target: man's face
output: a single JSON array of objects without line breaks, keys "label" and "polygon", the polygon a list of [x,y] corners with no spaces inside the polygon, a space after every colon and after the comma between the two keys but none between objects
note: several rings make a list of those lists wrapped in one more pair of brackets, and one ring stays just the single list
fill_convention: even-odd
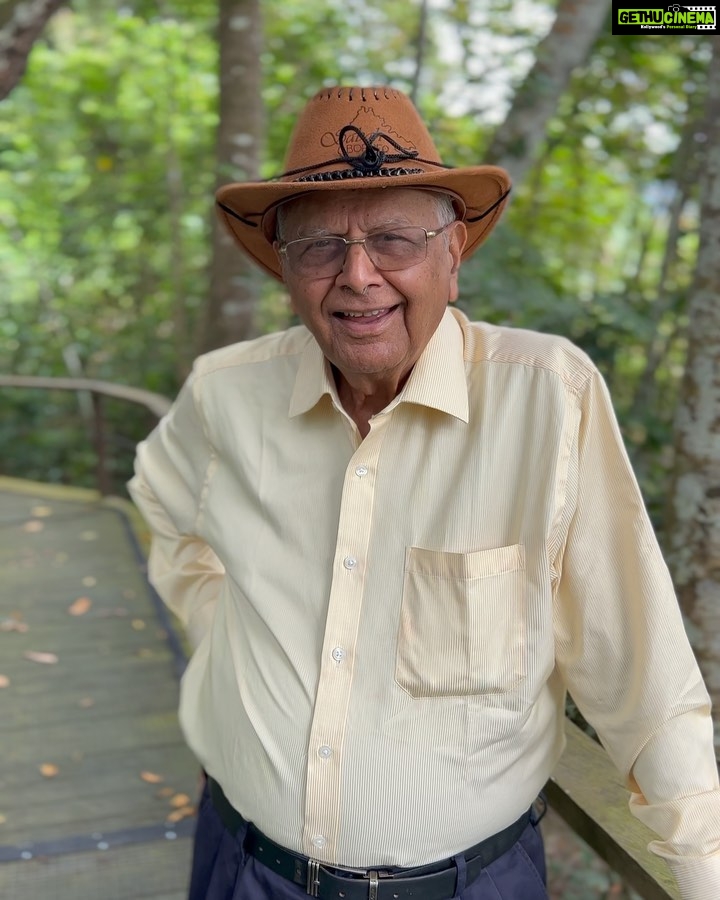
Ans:
[{"label": "man's face", "polygon": [[[457,298],[457,272],[466,236],[464,224],[455,221],[440,235],[428,240],[426,260],[415,266],[397,271],[382,271],[373,264],[362,245],[349,245],[342,272],[334,276],[315,278],[293,274],[281,254],[284,278],[294,311],[313,334],[324,353],[350,385],[362,389],[384,386],[398,391],[439,324],[447,304]],[[284,242],[308,236],[336,235],[351,239],[364,238],[368,233],[406,226],[421,226],[431,232],[441,226],[435,195],[423,190],[389,188],[380,190],[351,190],[302,198],[287,205],[283,227]]]}]

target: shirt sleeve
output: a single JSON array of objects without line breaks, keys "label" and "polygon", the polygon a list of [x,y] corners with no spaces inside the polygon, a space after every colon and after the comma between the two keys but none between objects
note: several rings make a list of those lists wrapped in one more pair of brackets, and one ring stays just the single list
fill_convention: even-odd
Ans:
[{"label": "shirt sleeve", "polygon": [[181,619],[193,647],[197,646],[211,625],[218,596],[224,584],[225,568],[212,549],[198,533],[203,498],[214,463],[214,456],[197,407],[195,378],[191,374],[170,411],[146,440],[139,444],[135,462],[135,475],[128,485],[129,492],[151,530],[152,538],[148,563],[149,579],[165,603]]},{"label": "shirt sleeve", "polygon": [[720,895],[720,791],[714,750],[710,700],[687,637],[676,596],[621,438],[605,383],[595,371],[579,399],[575,450],[571,455],[567,482],[568,524],[567,539],[553,566],[558,577],[555,615],[556,657],[571,695],[628,782],[631,811],[660,836],[649,848],[667,860],[677,880],[683,900],[716,900]]}]

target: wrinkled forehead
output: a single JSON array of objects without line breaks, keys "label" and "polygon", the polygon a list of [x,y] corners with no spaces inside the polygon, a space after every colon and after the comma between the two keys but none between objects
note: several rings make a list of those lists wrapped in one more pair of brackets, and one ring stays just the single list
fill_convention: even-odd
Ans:
[{"label": "wrinkled forehead", "polygon": [[338,230],[342,233],[351,223],[363,228],[374,227],[387,223],[402,223],[426,225],[426,219],[435,210],[439,197],[448,192],[418,188],[386,188],[360,191],[355,190],[309,193],[288,201],[277,209],[278,225],[276,231],[285,239],[291,239],[301,231],[305,233],[314,228]]}]

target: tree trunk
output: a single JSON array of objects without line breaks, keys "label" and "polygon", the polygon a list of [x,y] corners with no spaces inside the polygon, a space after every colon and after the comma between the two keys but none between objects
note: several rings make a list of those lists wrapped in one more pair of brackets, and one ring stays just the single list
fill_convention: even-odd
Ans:
[{"label": "tree trunk", "polygon": [[[676,421],[676,459],[668,532],[670,549],[669,560],[693,645],[712,697],[717,724],[720,711],[720,304],[717,299],[720,294],[720,49],[716,42],[708,73],[708,90],[703,145],[707,149],[700,184],[701,211],[699,252],[695,276],[689,299],[688,352]],[[720,729],[716,729],[716,741],[720,748]]]},{"label": "tree trunk", "polygon": [[507,168],[515,185],[520,183],[533,163],[545,138],[546,125],[556,111],[560,99],[569,83],[573,70],[584,63],[603,26],[610,7],[610,0],[560,0],[555,21],[550,31],[537,47],[534,65],[515,95],[507,117],[497,130],[485,157],[486,161]]},{"label": "tree trunk", "polygon": [[42,31],[50,17],[62,6],[67,4],[67,0],[11,0],[1,5],[0,14],[0,100],[4,99],[20,81],[25,71],[29,54],[35,41]]},{"label": "tree trunk", "polygon": [[[220,97],[219,124],[217,137],[218,187],[230,181],[258,180],[264,130],[263,105],[261,91],[261,67],[262,27],[260,0],[220,0],[219,38],[220,56]],[[214,222],[210,288],[200,349],[208,350],[253,336],[254,316],[261,285],[261,275],[237,246],[216,217]]]},{"label": "tree trunk", "polygon": [[409,96],[412,99],[413,103],[417,103],[417,101],[425,54],[427,37],[428,9],[428,0],[422,0],[420,5],[418,29],[415,58],[415,67]]},{"label": "tree trunk", "polygon": [[[191,367],[194,354],[194,342],[191,338],[186,305],[185,288],[186,281],[185,244],[181,227],[173,227],[171,231],[169,249],[171,268],[169,279],[172,286],[172,310],[175,376],[179,383],[185,380]],[[166,184],[167,206],[172,221],[176,223],[181,221],[185,207],[184,176],[180,155],[176,146],[170,120],[168,121],[166,136],[167,145],[166,156]]]},{"label": "tree trunk", "polygon": [[628,416],[629,421],[640,420],[646,410],[657,407],[657,373],[672,344],[672,335],[664,334],[659,327],[663,318],[673,306],[675,292],[667,285],[679,255],[679,242],[684,233],[682,222],[686,206],[698,179],[698,167],[703,155],[694,137],[704,126],[696,114],[689,118],[683,130],[681,142],[674,156],[671,178],[675,185],[675,193],[668,209],[669,222],[655,300],[649,314],[654,333]]}]

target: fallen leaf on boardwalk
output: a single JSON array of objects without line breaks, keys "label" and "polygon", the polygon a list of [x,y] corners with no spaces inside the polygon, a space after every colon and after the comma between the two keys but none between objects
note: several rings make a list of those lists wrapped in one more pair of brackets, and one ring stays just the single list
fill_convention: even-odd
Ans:
[{"label": "fallen leaf on boardwalk", "polygon": [[30,520],[22,526],[22,530],[27,533],[38,533],[44,529],[44,522],[37,520]]},{"label": "fallen leaf on boardwalk", "polygon": [[39,518],[48,517],[52,515],[52,507],[43,505],[39,505],[32,508],[31,513],[33,516]]},{"label": "fallen leaf on boardwalk", "polygon": [[88,612],[92,605],[92,601],[86,597],[79,597],[72,603],[68,609],[68,614],[75,616],[81,616]]},{"label": "fallen leaf on boardwalk", "polygon": [[170,805],[176,808],[181,808],[186,806],[191,805],[191,799],[187,794],[181,793],[173,795],[170,801]]},{"label": "fallen leaf on boardwalk", "polygon": [[9,678],[8,677],[4,675],[0,675],[0,689],[9,687],[11,682]]},{"label": "fallen leaf on boardwalk", "polygon": [[57,765],[49,763],[44,763],[39,766],[40,773],[46,778],[52,778],[58,775],[59,769]]},{"label": "fallen leaf on boardwalk", "polygon": [[7,821],[6,815],[0,814],[0,825],[2,825],[6,823]]},{"label": "fallen leaf on boardwalk", "polygon": [[174,793],[174,789],[168,786],[161,788],[155,793],[158,798],[166,798],[172,796]]},{"label": "fallen leaf on boardwalk", "polygon": [[148,771],[144,771],[140,773],[140,778],[147,783],[154,784],[160,783],[164,780],[164,776]]},{"label": "fallen leaf on boardwalk", "polygon": [[137,631],[145,630],[146,624],[144,620],[140,619],[133,619],[131,623],[132,628]]},{"label": "fallen leaf on boardwalk", "polygon": [[29,630],[29,626],[26,623],[14,618],[0,620],[0,631],[5,632],[16,631],[14,632],[25,633]]},{"label": "fallen leaf on boardwalk", "polygon": [[169,824],[173,824],[178,822],[185,818],[195,815],[195,810],[193,806],[185,806],[174,810],[166,816],[166,822]]},{"label": "fallen leaf on boardwalk", "polygon": [[88,709],[94,706],[95,702],[93,698],[89,697],[83,697],[78,703],[79,706],[84,709]]},{"label": "fallen leaf on boardwalk", "polygon": [[92,541],[97,540],[98,536],[97,532],[92,530],[88,530],[81,533],[80,536],[81,540],[86,541]]},{"label": "fallen leaf on boardwalk", "polygon": [[28,660],[42,664],[56,664],[59,660],[58,656],[52,653],[35,651],[26,651],[23,655]]},{"label": "fallen leaf on boardwalk", "polygon": [[94,587],[97,583],[97,579],[93,576],[85,576],[82,580],[83,586],[88,587]]}]

